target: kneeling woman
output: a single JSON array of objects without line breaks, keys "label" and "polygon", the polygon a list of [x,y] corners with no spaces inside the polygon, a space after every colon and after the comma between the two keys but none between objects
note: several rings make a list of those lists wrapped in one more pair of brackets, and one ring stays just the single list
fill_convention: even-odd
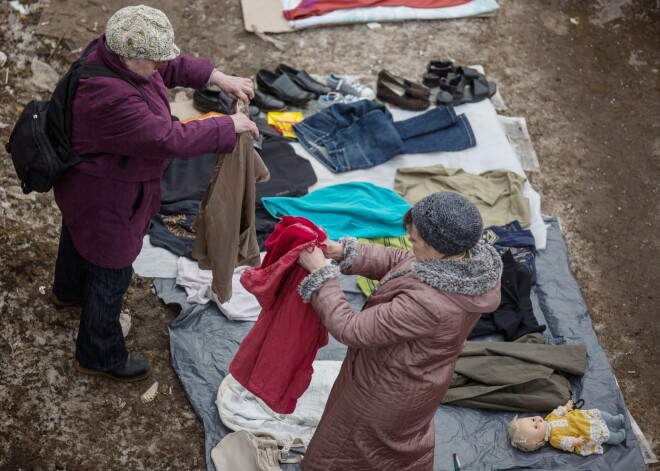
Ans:
[{"label": "kneeling woman", "polygon": [[[494,311],[500,303],[501,258],[493,248],[481,241],[482,220],[475,206],[457,193],[439,192],[423,198],[407,212],[403,221],[413,246],[412,251],[359,243],[353,238],[342,238],[339,243],[327,241],[327,250],[302,251],[298,262],[311,273],[302,281],[299,290],[304,300],[311,303],[331,334],[349,348],[319,424],[302,463],[302,470],[398,470],[432,470],[434,457],[434,415],[450,384],[458,356],[469,334],[482,313]],[[339,269],[346,274],[357,274],[381,281],[359,314],[354,312],[345,299],[338,280]],[[326,256],[340,264],[326,266]]]}]

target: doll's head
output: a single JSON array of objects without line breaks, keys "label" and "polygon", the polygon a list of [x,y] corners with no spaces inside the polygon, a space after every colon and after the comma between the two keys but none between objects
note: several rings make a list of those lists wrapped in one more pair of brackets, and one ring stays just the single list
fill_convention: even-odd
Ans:
[{"label": "doll's head", "polygon": [[547,423],[541,416],[527,417],[519,419],[517,414],[509,424],[508,429],[508,433],[510,440],[512,446],[524,451],[535,451],[546,443],[546,437]]}]

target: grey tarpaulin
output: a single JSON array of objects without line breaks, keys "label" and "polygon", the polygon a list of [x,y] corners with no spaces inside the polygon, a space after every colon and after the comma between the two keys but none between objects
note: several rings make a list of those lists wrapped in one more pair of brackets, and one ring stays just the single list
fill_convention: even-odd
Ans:
[{"label": "grey tarpaulin", "polygon": [[[464,469],[485,470],[534,469],[543,470],[571,469],[580,470],[647,470],[637,441],[628,423],[626,444],[613,447],[606,445],[604,455],[585,457],[559,451],[547,446],[534,453],[527,453],[513,449],[507,442],[506,426],[514,413],[471,409],[447,405],[438,408],[435,418],[436,441],[434,470],[453,470],[452,453],[457,453]],[[169,326],[173,365],[195,410],[204,423],[207,466],[209,471],[214,471],[209,452],[229,430],[221,423],[215,403],[217,390],[239,345],[253,323],[228,321],[213,305],[191,305],[185,302],[185,292],[176,286],[173,279],[157,279],[153,282],[163,302],[181,304],[182,312]],[[585,399],[585,408],[599,408],[613,414],[626,413],[624,401],[604,352],[599,344],[578,286],[569,269],[567,248],[556,219],[549,219],[548,243],[537,259],[538,281],[532,292],[532,300],[539,323],[549,326],[544,334],[551,343],[586,344],[588,357],[586,375],[570,379],[574,397]],[[319,351],[318,359],[342,359],[345,349],[332,339],[330,344]],[[359,310],[362,300],[349,276],[342,279],[342,286],[349,290],[354,308]],[[286,465],[285,470],[299,469],[298,465]]]}]

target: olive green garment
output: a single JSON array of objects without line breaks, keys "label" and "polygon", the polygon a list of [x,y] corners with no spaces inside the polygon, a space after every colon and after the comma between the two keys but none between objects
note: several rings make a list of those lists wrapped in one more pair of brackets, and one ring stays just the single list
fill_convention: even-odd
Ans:
[{"label": "olive green garment", "polygon": [[406,201],[413,205],[421,199],[426,196],[439,191],[453,191],[464,196],[476,205],[483,219],[484,227],[505,225],[518,219],[523,227],[530,227],[530,207],[528,199],[522,195],[523,184],[527,180],[514,172],[501,169],[490,170],[477,175],[466,172],[462,169],[445,168],[441,163],[433,166],[402,168],[397,169],[394,188]]},{"label": "olive green garment", "polygon": [[522,412],[549,411],[566,402],[570,397],[570,383],[562,374],[584,375],[586,368],[586,345],[553,345],[545,344],[542,334],[527,334],[513,342],[483,342],[469,341],[459,356],[451,384],[442,402],[472,408]]}]

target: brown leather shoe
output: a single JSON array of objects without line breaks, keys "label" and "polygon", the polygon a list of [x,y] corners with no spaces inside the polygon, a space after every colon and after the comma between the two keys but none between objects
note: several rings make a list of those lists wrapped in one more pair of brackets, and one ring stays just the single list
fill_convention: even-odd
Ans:
[{"label": "brown leather shoe", "polygon": [[50,295],[50,299],[52,303],[57,310],[62,309],[74,306],[82,304],[81,303],[81,301],[68,301],[62,300],[59,298],[51,291]]},{"label": "brown leather shoe", "polygon": [[386,83],[390,86],[395,86],[404,90],[404,94],[412,97],[425,99],[429,99],[430,95],[430,90],[426,86],[395,76],[386,70],[381,70],[378,75],[378,80]]},{"label": "brown leather shoe", "polygon": [[423,111],[430,107],[430,100],[427,98],[414,97],[406,94],[405,89],[395,84],[392,85],[388,84],[379,76],[376,89],[378,99],[384,102],[389,103],[406,110],[417,111]]}]

